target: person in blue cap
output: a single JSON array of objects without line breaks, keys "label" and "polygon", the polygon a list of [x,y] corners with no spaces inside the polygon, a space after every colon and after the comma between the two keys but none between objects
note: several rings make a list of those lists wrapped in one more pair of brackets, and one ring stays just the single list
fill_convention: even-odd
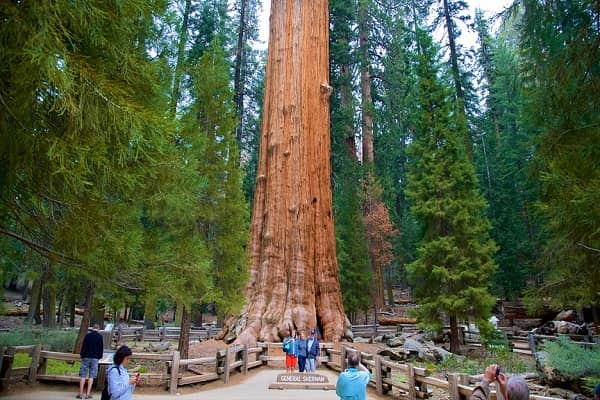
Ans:
[{"label": "person in blue cap", "polygon": [[316,329],[311,329],[309,338],[307,340],[307,345],[306,368],[308,373],[316,373],[316,365],[318,361],[318,358],[320,354],[320,344],[318,339],[316,336]]}]

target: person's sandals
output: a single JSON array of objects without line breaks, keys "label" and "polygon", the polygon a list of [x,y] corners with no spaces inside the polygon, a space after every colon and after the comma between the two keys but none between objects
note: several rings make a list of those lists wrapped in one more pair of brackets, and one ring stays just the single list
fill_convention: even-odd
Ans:
[{"label": "person's sandals", "polygon": [[79,394],[75,397],[78,399],[80,399],[84,398],[83,395]]},{"label": "person's sandals", "polygon": [[86,399],[92,399],[93,397],[91,394],[89,395],[88,396],[87,394]]}]

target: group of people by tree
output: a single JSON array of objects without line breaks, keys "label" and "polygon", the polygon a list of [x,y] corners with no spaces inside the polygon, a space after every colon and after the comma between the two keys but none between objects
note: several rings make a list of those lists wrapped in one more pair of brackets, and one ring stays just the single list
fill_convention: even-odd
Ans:
[{"label": "group of people by tree", "polygon": [[297,367],[299,373],[315,373],[319,363],[320,349],[320,342],[318,338],[316,329],[311,329],[307,338],[305,331],[300,331],[299,337],[293,329],[289,335],[283,340],[282,345],[283,350],[286,355],[285,360],[286,369],[288,373],[294,373]]}]

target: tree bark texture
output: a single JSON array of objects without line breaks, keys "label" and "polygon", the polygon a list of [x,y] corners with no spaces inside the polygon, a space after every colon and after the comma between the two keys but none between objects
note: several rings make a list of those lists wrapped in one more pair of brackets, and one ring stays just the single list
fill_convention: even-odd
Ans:
[{"label": "tree bark texture", "polygon": [[39,277],[34,280],[31,291],[31,295],[28,314],[25,320],[25,323],[31,324],[35,321],[36,324],[40,324],[41,320],[39,314],[40,310],[40,306],[42,291],[42,279],[43,278]]},{"label": "tree bark texture", "polygon": [[184,306],[186,305],[181,304],[181,322],[180,326],[181,330],[178,345],[178,349],[180,353],[180,358],[185,359],[189,358],[189,347],[190,337],[191,319],[191,315],[190,311]]},{"label": "tree bark texture", "polygon": [[[449,0],[443,0],[443,8],[444,16],[448,38],[450,53],[451,68],[456,91],[457,105],[458,111],[466,118],[465,100],[458,63],[458,57],[455,39],[455,32],[453,26],[452,17],[450,11]],[[472,142],[468,128],[465,132],[464,140],[465,150],[468,158],[471,162],[473,160],[472,149]]]},{"label": "tree bark texture", "polygon": [[373,119],[373,109],[371,89],[371,80],[369,68],[368,20],[368,14],[367,5],[363,2],[359,2],[359,44],[361,56],[361,96],[362,118],[362,154],[363,164],[372,167],[374,162]]},{"label": "tree bark texture", "polygon": [[43,301],[43,326],[52,329],[56,328],[56,299],[55,276],[54,267],[51,261],[47,261],[44,265],[43,281],[44,280],[42,293]]},{"label": "tree bark texture", "polygon": [[80,353],[84,338],[88,331],[92,313],[93,306],[94,290],[93,285],[89,284],[86,291],[86,296],[84,312],[82,318],[80,326],[74,347],[73,353],[77,354]]},{"label": "tree bark texture", "polygon": [[241,0],[239,6],[239,23],[237,35],[236,54],[234,64],[234,101],[236,109],[236,115],[238,119],[238,124],[236,128],[236,138],[238,145],[241,148],[243,136],[244,96],[244,83],[245,79],[244,74],[244,67],[246,55],[245,51],[247,26],[246,15],[248,4],[248,0]]},{"label": "tree bark texture", "polygon": [[347,334],[349,323],[344,313],[339,282],[333,225],[331,187],[329,97],[332,91],[329,85],[328,0],[273,0],[271,7],[269,49],[267,64],[264,109],[249,250],[251,261],[251,273],[247,289],[247,304],[239,318],[228,320],[225,330],[230,340],[236,337],[239,343],[251,344],[257,341],[279,341],[293,329],[304,331],[318,326],[325,340],[336,341]]}]

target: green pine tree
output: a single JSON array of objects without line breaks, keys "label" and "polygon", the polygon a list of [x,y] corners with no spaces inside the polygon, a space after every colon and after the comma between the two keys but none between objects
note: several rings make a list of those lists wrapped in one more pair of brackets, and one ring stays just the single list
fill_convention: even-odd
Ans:
[{"label": "green pine tree", "polygon": [[489,279],[495,268],[492,258],[495,248],[494,242],[489,239],[490,224],[483,214],[486,203],[478,192],[474,170],[465,153],[464,145],[461,141],[467,128],[464,116],[453,114],[448,89],[440,84],[437,50],[431,43],[431,38],[423,32],[419,32],[417,37],[420,53],[417,70],[419,78],[419,102],[420,110],[413,141],[408,149],[411,160],[408,173],[407,196],[414,202],[411,210],[423,225],[423,235],[418,248],[416,260],[407,266],[409,277],[415,287],[415,293],[420,305],[416,313],[423,324],[440,329],[445,318],[449,318],[451,330],[451,352],[459,351],[458,332],[458,322],[465,319],[486,320],[495,301],[488,291]]}]

